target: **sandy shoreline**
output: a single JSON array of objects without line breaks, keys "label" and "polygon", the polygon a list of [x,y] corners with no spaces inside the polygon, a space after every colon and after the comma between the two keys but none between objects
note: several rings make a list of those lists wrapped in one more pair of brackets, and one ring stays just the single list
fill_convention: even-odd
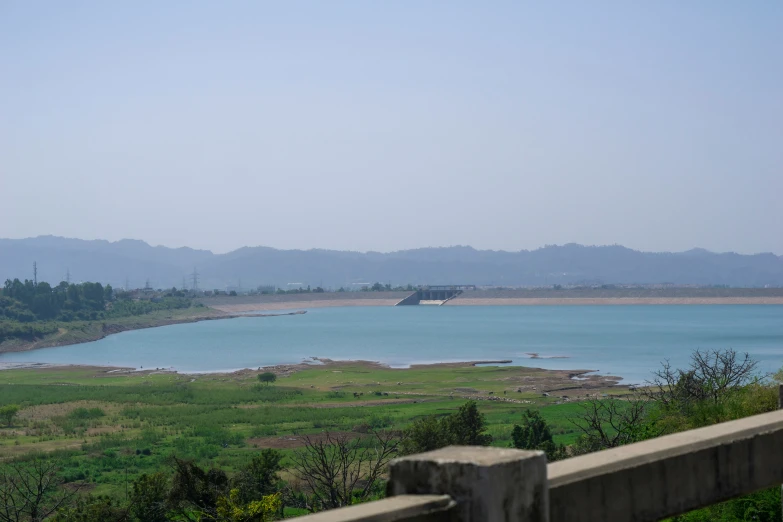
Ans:
[{"label": "sandy shoreline", "polygon": [[623,297],[613,298],[479,298],[462,297],[449,301],[445,306],[515,306],[576,305],[783,305],[783,297],[694,297],[662,298],[658,297],[650,298],[627,298]]},{"label": "sandy shoreline", "polygon": [[339,300],[288,301],[284,302],[272,302],[229,304],[219,304],[209,305],[214,309],[228,313],[237,313],[261,311],[290,310],[296,310],[331,307],[341,307],[392,306],[396,305],[399,300],[395,299],[341,299]]},{"label": "sandy shoreline", "polygon": [[[448,302],[443,306],[544,306],[561,305],[565,306],[584,305],[732,305],[783,305],[783,297],[623,297],[601,298],[502,298],[478,298],[461,296]],[[398,299],[359,299],[312,300],[284,301],[280,302],[232,303],[211,304],[212,308],[228,313],[238,313],[260,311],[307,309],[330,307],[383,306],[393,306],[397,304]]]}]

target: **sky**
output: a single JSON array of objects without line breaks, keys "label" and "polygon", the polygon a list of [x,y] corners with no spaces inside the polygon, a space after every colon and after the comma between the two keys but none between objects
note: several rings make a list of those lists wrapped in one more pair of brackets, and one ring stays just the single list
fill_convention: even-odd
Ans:
[{"label": "sky", "polygon": [[698,247],[719,251],[783,253],[783,7],[783,2],[710,0],[638,2],[606,1],[298,1],[36,2],[0,1],[0,237],[18,238],[49,234],[87,239],[142,239],[154,245],[187,246],[225,252],[243,246],[391,251],[426,246],[470,245],[482,249],[518,250],[571,242],[593,245],[618,244],[647,251],[678,251]]}]

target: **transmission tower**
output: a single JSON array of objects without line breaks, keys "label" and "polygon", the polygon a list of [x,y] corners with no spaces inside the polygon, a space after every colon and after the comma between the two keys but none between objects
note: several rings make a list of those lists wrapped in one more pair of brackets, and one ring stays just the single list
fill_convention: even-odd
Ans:
[{"label": "transmission tower", "polygon": [[192,275],[191,273],[192,289],[194,292],[198,291],[199,274],[197,271],[195,265],[194,268]]},{"label": "transmission tower", "polygon": [[124,288],[126,292],[130,290],[129,285],[129,281],[127,277],[125,279],[125,288]]},{"label": "transmission tower", "polygon": [[34,261],[33,263],[34,279],[34,285],[37,286],[37,262]]},{"label": "transmission tower", "polygon": [[66,281],[69,285],[71,280],[69,268],[67,268],[66,275]]},{"label": "transmission tower", "polygon": [[182,279],[182,283],[181,290],[185,291],[187,288],[187,281],[186,276],[183,276]]}]

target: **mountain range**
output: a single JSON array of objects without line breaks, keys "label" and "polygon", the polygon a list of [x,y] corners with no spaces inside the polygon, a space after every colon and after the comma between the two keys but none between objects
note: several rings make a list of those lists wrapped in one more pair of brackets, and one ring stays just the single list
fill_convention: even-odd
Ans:
[{"label": "mountain range", "polygon": [[749,255],[710,252],[699,248],[677,253],[640,252],[620,246],[587,246],[569,244],[515,252],[480,250],[465,246],[414,249],[388,253],[323,250],[282,250],[266,247],[246,247],[224,254],[216,254],[206,250],[152,246],[140,240],[85,240],[48,236],[23,239],[0,239],[0,279],[33,279],[33,262],[37,265],[38,279],[55,284],[69,276],[71,281],[97,281],[119,287],[142,287],[147,283],[156,288],[191,286],[194,269],[198,274],[199,288],[210,289],[238,286],[249,289],[262,284],[287,288],[293,283],[330,288],[358,288],[365,283],[382,282],[394,285],[417,284],[470,284],[486,286],[545,286],[557,284],[630,284],[724,285],[740,287],[783,286],[783,257],[768,253]]}]

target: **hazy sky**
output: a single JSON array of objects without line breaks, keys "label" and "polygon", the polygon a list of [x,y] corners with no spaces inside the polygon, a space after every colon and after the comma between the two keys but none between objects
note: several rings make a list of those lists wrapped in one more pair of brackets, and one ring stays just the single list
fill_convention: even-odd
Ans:
[{"label": "hazy sky", "polygon": [[556,243],[619,244],[643,250],[682,250],[697,246],[720,251],[783,252],[783,1],[555,1],[551,2],[361,1],[196,2],[192,1],[76,2],[0,1],[0,238],[51,234],[90,239],[139,238],[154,244],[208,248],[222,253],[243,245],[388,251],[411,247],[468,244],[478,248],[515,250]]}]

